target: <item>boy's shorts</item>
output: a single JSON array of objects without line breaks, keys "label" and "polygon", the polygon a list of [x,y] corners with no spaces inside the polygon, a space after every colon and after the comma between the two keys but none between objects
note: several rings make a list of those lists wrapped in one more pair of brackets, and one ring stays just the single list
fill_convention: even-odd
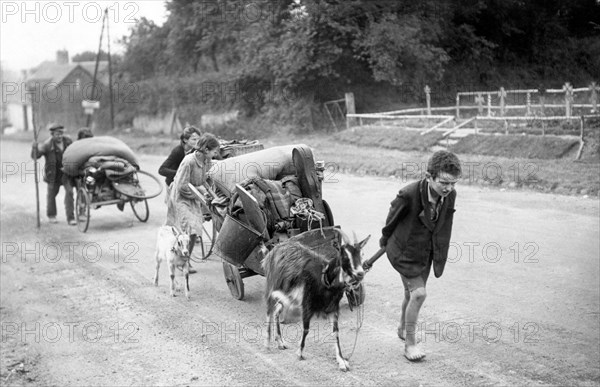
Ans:
[{"label": "boy's shorts", "polygon": [[404,287],[405,291],[411,292],[418,288],[425,288],[431,269],[433,260],[433,257],[430,257],[427,265],[420,275],[413,277],[409,278],[404,276],[405,275],[400,274]]}]

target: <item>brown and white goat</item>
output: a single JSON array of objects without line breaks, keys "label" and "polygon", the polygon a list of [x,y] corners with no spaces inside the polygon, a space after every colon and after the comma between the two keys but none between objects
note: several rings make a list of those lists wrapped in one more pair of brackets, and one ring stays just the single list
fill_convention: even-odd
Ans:
[{"label": "brown and white goat", "polygon": [[190,237],[189,233],[181,232],[172,226],[163,226],[159,228],[155,255],[156,263],[156,270],[154,280],[155,286],[158,286],[159,269],[162,260],[165,259],[167,263],[169,271],[171,284],[170,289],[170,295],[174,297],[175,287],[175,269],[180,268],[183,272],[185,279],[184,290],[186,299],[189,299],[189,279],[190,257],[189,247],[190,243]]},{"label": "brown and white goat", "polygon": [[332,324],[336,357],[340,370],[345,371],[349,370],[349,362],[342,356],[338,333],[339,304],[346,288],[351,284],[358,284],[364,277],[365,273],[362,267],[362,250],[370,236],[359,242],[351,243],[345,234],[340,229],[334,229],[339,238],[334,239],[330,248],[313,249],[297,241],[288,241],[278,244],[267,254],[262,263],[265,270],[267,281],[266,295],[267,309],[267,336],[265,344],[269,348],[273,327],[275,331],[275,339],[280,350],[287,348],[282,338],[279,316],[282,310],[295,306],[300,307],[303,321],[303,333],[297,354],[300,361],[304,359],[303,352],[311,318],[315,315],[325,315]]}]

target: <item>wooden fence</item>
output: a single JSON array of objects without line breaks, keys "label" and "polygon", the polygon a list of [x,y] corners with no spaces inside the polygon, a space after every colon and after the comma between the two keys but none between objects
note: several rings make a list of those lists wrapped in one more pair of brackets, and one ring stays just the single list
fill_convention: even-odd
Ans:
[{"label": "wooden fence", "polygon": [[[387,121],[423,119],[427,121],[427,127],[423,129],[425,133],[435,130],[446,130],[441,127],[450,121],[449,117],[453,118],[457,125],[464,126],[459,120],[474,118],[473,124],[477,130],[477,121],[503,121],[506,128],[510,122],[525,122],[538,121],[542,126],[542,134],[545,134],[546,122],[551,121],[564,120],[569,121],[578,119],[583,115],[596,116],[600,117],[600,112],[598,108],[598,97],[600,87],[594,81],[587,87],[573,88],[571,84],[565,83],[561,89],[549,89],[545,90],[531,89],[523,89],[507,90],[502,87],[498,90],[486,91],[457,92],[455,106],[431,107],[431,90],[429,86],[425,86],[426,107],[367,114],[346,114],[348,129],[353,121],[357,121],[362,126],[365,121],[375,121],[382,125]],[[515,104],[510,102],[519,99],[523,100],[523,104]],[[431,119],[434,126],[430,127]]]}]

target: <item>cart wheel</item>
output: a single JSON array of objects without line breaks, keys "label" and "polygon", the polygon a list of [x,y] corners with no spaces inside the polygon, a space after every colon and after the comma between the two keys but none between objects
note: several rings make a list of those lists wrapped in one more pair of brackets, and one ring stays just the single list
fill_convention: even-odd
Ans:
[{"label": "cart wheel", "polygon": [[216,238],[217,234],[216,224],[214,220],[209,221],[211,222],[204,222],[202,225],[202,231],[200,236],[201,258],[202,260],[206,260],[212,253]]},{"label": "cart wheel", "polygon": [[141,222],[146,222],[149,217],[149,207],[146,199],[131,199],[130,203],[132,210],[137,219]]},{"label": "cart wheel", "polygon": [[223,260],[223,267],[225,279],[231,293],[234,298],[240,300],[244,299],[244,285],[238,268]]},{"label": "cart wheel", "polygon": [[82,187],[77,190],[76,203],[76,216],[77,226],[80,232],[85,233],[88,229],[90,217],[90,194]]},{"label": "cart wheel", "polygon": [[326,214],[325,214],[329,223],[329,226],[334,226],[335,224],[333,215],[330,207],[328,203],[324,200],[323,199],[323,203]]}]

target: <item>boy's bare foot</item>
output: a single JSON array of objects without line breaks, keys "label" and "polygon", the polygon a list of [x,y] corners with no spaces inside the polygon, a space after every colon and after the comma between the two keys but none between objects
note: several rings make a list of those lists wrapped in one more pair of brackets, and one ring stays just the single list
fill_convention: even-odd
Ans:
[{"label": "boy's bare foot", "polygon": [[424,352],[419,349],[416,345],[410,346],[406,345],[405,348],[405,352],[404,356],[410,361],[416,362],[422,360],[426,356]]}]

